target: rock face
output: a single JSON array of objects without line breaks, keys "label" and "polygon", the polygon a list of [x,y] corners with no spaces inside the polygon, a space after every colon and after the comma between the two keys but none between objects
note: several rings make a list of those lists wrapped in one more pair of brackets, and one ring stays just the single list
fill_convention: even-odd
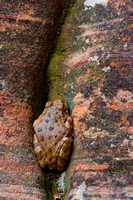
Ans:
[{"label": "rock face", "polygon": [[[63,97],[70,105],[73,117],[74,133],[74,144],[72,157],[66,175],[67,179],[67,200],[75,199],[79,200],[118,199],[133,199],[133,176],[132,172],[133,168],[133,98],[132,66],[131,27],[131,1],[120,0],[94,1],[85,1],[77,0],[62,29],[62,33],[59,40],[55,54],[50,66],[51,71],[56,68],[60,71],[60,75],[62,78],[62,93]],[[55,85],[59,83],[58,79],[59,73],[57,73]],[[61,91],[54,87],[59,95]],[[53,99],[52,92],[50,98]]]},{"label": "rock face", "polygon": [[0,199],[37,199],[35,200],[46,199],[46,195],[44,186],[45,182],[41,171],[33,152],[32,141],[32,136],[33,132],[32,125],[34,112],[34,119],[41,112],[45,102],[44,94],[45,84],[44,78],[45,66],[48,59],[48,56],[52,47],[59,19],[62,12],[65,0],[49,1],[45,0],[37,1],[1,1],[1,15],[0,13],[1,20],[1,46],[0,44],[2,64],[0,71],[0,148]]},{"label": "rock face", "polygon": [[[119,200],[124,199],[128,200],[133,198],[133,175],[132,171],[133,155],[133,93],[132,73],[131,20],[132,4],[131,0],[103,0],[88,1],[77,0],[73,8],[67,17],[65,24],[64,23],[55,54],[50,64],[47,74],[49,78],[48,82],[49,100],[63,97],[68,103],[72,111],[74,130],[74,140],[73,153],[66,174],[66,185],[68,190],[66,199],[71,200],[82,200],[115,199]],[[1,19],[2,23],[1,29],[2,43],[0,47],[2,51],[2,62],[0,86],[0,112],[1,116],[0,133],[0,171],[0,199],[46,199],[45,187],[45,181],[33,152],[32,141],[32,131],[33,113],[35,119],[42,111],[45,103],[44,92],[44,83],[45,66],[53,42],[58,20],[65,1],[36,1],[6,1],[2,1]]]}]

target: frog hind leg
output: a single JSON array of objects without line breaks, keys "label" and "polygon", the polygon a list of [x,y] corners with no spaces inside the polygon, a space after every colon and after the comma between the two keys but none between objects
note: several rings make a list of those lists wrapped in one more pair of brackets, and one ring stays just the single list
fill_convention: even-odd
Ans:
[{"label": "frog hind leg", "polygon": [[41,167],[44,168],[45,166],[46,165],[44,160],[45,154],[43,150],[39,144],[37,138],[35,134],[34,133],[33,143],[34,151],[38,161]]},{"label": "frog hind leg", "polygon": [[63,138],[61,142],[60,147],[57,148],[60,149],[58,153],[57,165],[57,169],[60,171],[62,171],[66,165],[71,152],[72,140],[72,139],[68,137],[64,137],[66,138]]}]

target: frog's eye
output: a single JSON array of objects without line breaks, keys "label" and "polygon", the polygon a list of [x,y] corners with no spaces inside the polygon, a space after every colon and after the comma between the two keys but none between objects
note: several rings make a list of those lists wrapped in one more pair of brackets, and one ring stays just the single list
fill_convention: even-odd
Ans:
[{"label": "frog's eye", "polygon": [[66,109],[66,107],[63,103],[63,109]]}]

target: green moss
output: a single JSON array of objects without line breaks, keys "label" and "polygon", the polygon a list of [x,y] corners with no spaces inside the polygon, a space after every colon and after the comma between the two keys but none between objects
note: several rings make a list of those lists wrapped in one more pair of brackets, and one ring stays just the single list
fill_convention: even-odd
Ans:
[{"label": "green moss", "polygon": [[64,200],[65,200],[66,190],[63,191],[60,189],[58,181],[60,176],[60,173],[57,172],[56,174],[53,172],[49,173],[47,175],[46,185],[47,195],[48,200],[53,200],[55,199],[53,195],[53,194],[57,194],[59,198],[59,199]]},{"label": "green moss", "polygon": [[80,74],[81,76],[82,70],[80,66],[78,67],[77,67],[73,69],[72,68],[69,74],[65,74],[67,75],[64,77],[65,82],[70,83],[75,83],[76,79],[76,76],[77,78]]},{"label": "green moss", "polygon": [[70,182],[71,176],[69,170],[67,170],[66,173],[65,180],[64,178],[65,185],[65,189],[67,193],[68,189],[70,189]]},{"label": "green moss", "polygon": [[106,47],[110,47],[111,45],[114,49],[115,44],[117,46],[120,42],[120,40],[122,44],[121,37],[121,29],[123,29],[124,24],[117,24],[114,29],[116,30],[112,33],[113,32],[108,32],[107,36],[106,37],[103,42],[103,45]]},{"label": "green moss", "polygon": [[102,73],[101,69],[97,63],[98,62],[92,62],[90,71],[87,78],[90,84],[91,83],[92,84],[98,81],[101,77],[103,73]]},{"label": "green moss", "polygon": [[46,75],[47,77],[47,85],[48,99],[50,100],[54,100],[60,98],[61,98],[62,94],[61,96],[61,85],[62,81],[61,80],[61,76],[60,71],[58,65],[55,65],[53,60],[52,60],[49,67],[48,68]]}]

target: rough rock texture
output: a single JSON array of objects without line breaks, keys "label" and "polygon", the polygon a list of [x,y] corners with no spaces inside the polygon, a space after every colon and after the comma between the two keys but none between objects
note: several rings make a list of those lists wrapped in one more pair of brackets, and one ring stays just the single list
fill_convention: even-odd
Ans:
[{"label": "rough rock texture", "polygon": [[33,132],[32,125],[34,112],[34,119],[41,112],[45,102],[46,101],[44,97],[45,83],[44,78],[45,66],[48,56],[53,45],[54,38],[59,20],[59,18],[62,12],[65,0],[49,1],[45,0],[35,1],[18,1],[1,1],[1,12],[0,10],[1,25],[0,29],[1,35],[1,42],[0,46],[1,54],[0,83],[0,199],[24,199],[28,200],[33,199],[39,200],[40,199],[46,199],[46,195],[44,185],[46,184],[40,168],[33,152],[32,141],[32,136]]},{"label": "rough rock texture", "polygon": [[[118,199],[133,199],[133,92],[133,81],[132,77],[133,73],[131,64],[132,60],[131,31],[132,25],[131,20],[132,6],[132,2],[124,0],[88,1],[77,0],[62,29],[62,33],[57,44],[57,49],[51,63],[47,74],[52,76],[52,72],[56,71],[54,78],[49,78],[50,89],[56,91],[57,97],[62,95],[64,99],[69,103],[72,112],[74,128],[74,142],[73,153],[66,174],[67,200],[81,200]],[[51,92],[49,98],[54,99],[56,93]],[[62,88],[62,94],[59,89]]]}]

